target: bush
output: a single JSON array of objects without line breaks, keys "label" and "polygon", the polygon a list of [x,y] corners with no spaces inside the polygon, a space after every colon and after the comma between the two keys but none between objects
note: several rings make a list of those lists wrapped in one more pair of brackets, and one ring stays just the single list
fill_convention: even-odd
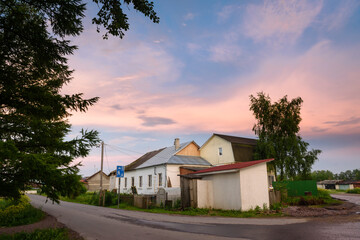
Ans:
[{"label": "bush", "polygon": [[347,193],[358,194],[360,194],[360,188],[355,188],[353,189],[349,189],[345,192]]},{"label": "bush", "polygon": [[30,205],[28,196],[22,196],[18,201],[10,200],[2,200],[2,202],[6,202],[1,204],[0,215],[0,226],[15,226],[28,224],[36,222],[40,220],[44,217],[44,213],[40,210]]},{"label": "bush", "polygon": [[62,228],[58,228],[60,229],[48,229],[36,230],[32,233],[28,233],[22,232],[11,235],[0,235],[0,240],[67,240],[71,239],[69,238],[67,230]]}]

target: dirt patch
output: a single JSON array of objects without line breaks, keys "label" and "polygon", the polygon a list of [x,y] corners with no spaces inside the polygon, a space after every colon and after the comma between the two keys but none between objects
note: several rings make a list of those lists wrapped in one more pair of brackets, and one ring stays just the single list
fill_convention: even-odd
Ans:
[{"label": "dirt patch", "polygon": [[0,235],[5,234],[12,234],[20,232],[32,232],[38,229],[57,228],[65,228],[68,230],[70,239],[77,240],[83,240],[83,238],[76,232],[68,228],[63,224],[59,222],[58,222],[56,218],[50,215],[46,215],[45,218],[38,222],[31,224],[12,227],[0,227]]},{"label": "dirt patch", "polygon": [[283,211],[285,215],[296,217],[322,217],[335,216],[352,215],[356,215],[358,211],[359,213],[360,211],[360,206],[357,205],[353,203],[348,202],[344,202],[344,203],[339,205],[326,207],[322,207],[300,206],[291,206],[284,209]]}]

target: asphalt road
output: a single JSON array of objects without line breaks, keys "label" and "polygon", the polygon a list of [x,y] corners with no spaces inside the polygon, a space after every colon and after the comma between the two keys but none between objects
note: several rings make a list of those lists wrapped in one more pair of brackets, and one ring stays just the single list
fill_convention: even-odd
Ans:
[{"label": "asphalt road", "polygon": [[331,194],[332,197],[335,198],[348,201],[354,203],[358,205],[360,205],[360,194]]},{"label": "asphalt road", "polygon": [[77,232],[86,239],[110,240],[119,239],[124,239],[128,240],[137,239],[164,239],[169,240],[176,239],[183,240],[204,239],[208,240],[223,239],[289,239],[293,240],[300,239],[360,239],[360,218],[355,219],[355,221],[343,223],[338,221],[307,221],[306,219],[286,218],[247,219],[231,218],[209,217],[180,216],[161,214],[156,214],[99,207],[66,202],[62,202],[58,205],[50,202],[45,203],[45,197],[36,195],[29,195],[33,205],[52,215],[67,226]]}]

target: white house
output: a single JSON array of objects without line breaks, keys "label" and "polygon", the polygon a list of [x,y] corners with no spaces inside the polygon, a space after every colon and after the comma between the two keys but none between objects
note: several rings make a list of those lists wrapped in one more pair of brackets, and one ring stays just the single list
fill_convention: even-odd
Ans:
[{"label": "white house", "polygon": [[[210,166],[212,165],[200,156],[199,146],[194,141],[182,143],[176,138],[173,146],[172,146],[149,152],[125,167],[125,173],[124,178],[121,179],[120,190],[121,193],[130,193],[132,185],[136,187],[138,194],[156,194],[160,187],[165,188],[169,195],[173,195],[180,196],[180,179],[179,175],[181,166],[195,167],[204,166]],[[110,183],[111,187],[118,189],[118,180],[115,181],[115,173],[114,171],[110,174],[111,178]]]},{"label": "white house", "polygon": [[267,171],[267,167],[266,163],[271,161],[274,159],[267,159],[265,160],[261,160],[246,162],[242,162],[218,166],[213,167],[195,172],[190,175],[195,175],[201,178],[196,180],[196,193],[191,195],[196,196],[197,207],[202,208],[227,209],[230,210],[247,210],[265,206],[269,207],[269,195]]},{"label": "white house", "polygon": [[215,133],[201,146],[200,151],[201,157],[205,159],[213,165],[215,166],[218,165],[229,164],[237,162],[244,162],[253,160],[253,153],[258,140],[254,139],[233,136],[218,134]]},{"label": "white house", "polygon": [[[253,156],[257,142],[257,140],[255,139],[233,136],[218,134],[214,133],[200,148],[200,153],[201,157],[205,159],[214,166],[229,164],[240,162],[244,162],[253,161]],[[275,179],[275,173],[269,169],[268,174],[268,186],[271,186]]]}]

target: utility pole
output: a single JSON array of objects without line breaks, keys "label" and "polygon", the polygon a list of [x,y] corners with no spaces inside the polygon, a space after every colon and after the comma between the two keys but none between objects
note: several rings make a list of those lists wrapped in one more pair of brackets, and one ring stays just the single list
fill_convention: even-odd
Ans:
[{"label": "utility pole", "polygon": [[[104,143],[102,140],[101,145],[101,165],[100,180],[100,186],[99,201],[99,206],[100,206],[102,201],[101,200],[103,196],[103,192],[102,179],[103,175],[102,177],[103,173],[103,163],[104,147]],[[104,203],[104,200],[103,201]]]}]

